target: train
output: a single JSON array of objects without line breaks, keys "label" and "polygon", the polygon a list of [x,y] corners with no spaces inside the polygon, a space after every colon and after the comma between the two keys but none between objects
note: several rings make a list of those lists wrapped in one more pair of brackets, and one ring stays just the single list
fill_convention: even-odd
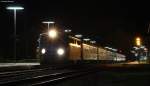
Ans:
[{"label": "train", "polygon": [[124,61],[126,60],[126,56],[117,52],[112,51],[105,48],[97,45],[95,41],[90,41],[90,39],[83,39],[82,35],[75,35],[71,33],[71,30],[64,30],[52,29],[47,33],[40,34],[39,41],[39,45],[37,49],[37,56],[40,60],[41,64],[53,64],[69,62],[75,62],[73,63],[80,62],[85,62],[89,61],[94,62],[117,62]]}]

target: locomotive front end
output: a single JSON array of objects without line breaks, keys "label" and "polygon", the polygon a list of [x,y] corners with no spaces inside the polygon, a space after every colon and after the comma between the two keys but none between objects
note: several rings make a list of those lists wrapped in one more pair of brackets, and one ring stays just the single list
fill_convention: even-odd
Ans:
[{"label": "locomotive front end", "polygon": [[65,40],[66,38],[64,34],[62,33],[63,32],[56,29],[52,29],[47,33],[41,34],[39,40],[39,57],[42,65],[43,64],[49,65],[54,64],[61,63],[65,62],[67,53],[66,50],[67,52],[67,41]]}]

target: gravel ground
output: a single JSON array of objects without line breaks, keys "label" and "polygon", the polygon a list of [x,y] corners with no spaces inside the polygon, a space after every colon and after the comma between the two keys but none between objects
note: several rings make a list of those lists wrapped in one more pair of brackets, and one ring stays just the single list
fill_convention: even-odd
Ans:
[{"label": "gravel ground", "polygon": [[58,84],[54,85],[57,86],[149,86],[150,74],[150,72],[149,71],[145,72],[147,71],[139,71],[141,72],[135,71],[124,71],[126,72],[122,71],[102,71],[104,72],[100,72],[93,74],[84,76],[84,77],[75,78],[71,80],[67,80]]}]

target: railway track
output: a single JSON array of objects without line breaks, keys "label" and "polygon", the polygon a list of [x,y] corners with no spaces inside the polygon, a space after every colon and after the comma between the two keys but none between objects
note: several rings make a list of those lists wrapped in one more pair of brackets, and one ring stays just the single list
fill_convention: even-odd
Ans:
[{"label": "railway track", "polygon": [[41,71],[48,70],[50,68],[46,68],[42,69],[36,69],[28,70],[18,71],[8,72],[4,72],[0,73],[0,78],[9,77],[22,75],[32,72]]},{"label": "railway track", "polygon": [[[69,69],[69,66],[63,65],[64,66],[60,65],[62,66],[58,65],[54,65],[52,66],[43,66],[36,68],[32,69],[20,70],[15,71],[11,71],[7,72],[9,71],[5,72],[0,72],[0,78],[6,77],[17,76],[27,74],[27,73],[36,72],[50,70],[52,70],[56,69],[54,70],[59,69],[63,69],[68,67]],[[69,65],[72,66],[74,65]]]},{"label": "railway track", "polygon": [[73,71],[69,73],[65,73],[63,74],[57,75],[53,78],[44,80],[36,83],[32,83],[31,86],[41,86],[45,85],[43,86],[48,85],[55,84],[64,80],[70,79],[76,77],[88,74],[94,72],[96,72],[96,70],[92,71],[94,70],[90,71],[92,70],[81,70],[83,71],[79,70],[81,71]]},{"label": "railway track", "polygon": [[18,71],[14,73],[4,73],[0,75],[4,75],[2,76],[0,76],[0,79],[3,79],[1,80],[0,81],[0,86],[38,86],[54,83],[58,81],[61,81],[69,78],[78,76],[93,72],[97,71],[96,70],[91,68],[86,69],[82,69],[76,70],[78,69],[72,70],[67,70],[69,69],[65,70],[66,69],[60,70],[51,70],[46,68],[44,69],[39,69],[27,71],[22,71],[18,72]]}]

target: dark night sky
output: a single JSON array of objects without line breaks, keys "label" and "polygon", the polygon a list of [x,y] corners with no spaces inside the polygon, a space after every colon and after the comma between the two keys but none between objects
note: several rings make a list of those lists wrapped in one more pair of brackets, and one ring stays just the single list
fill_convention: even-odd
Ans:
[{"label": "dark night sky", "polygon": [[[18,42],[17,46],[21,46],[21,48],[17,50],[22,50],[26,51],[26,53],[22,53],[25,57],[25,55],[34,56],[33,53],[35,49],[36,45],[36,40],[38,36],[38,34],[44,31],[46,26],[44,26],[41,22],[41,21],[50,19],[55,21],[57,25],[58,25],[63,28],[67,28],[72,29],[74,33],[81,33],[85,35],[86,36],[91,36],[97,40],[101,45],[107,46],[111,46],[115,48],[121,49],[127,53],[131,47],[134,43],[133,41],[134,41],[135,36],[145,36],[148,27],[148,23],[150,19],[150,8],[148,2],[141,1],[121,0],[95,0],[89,1],[85,0],[85,1],[72,0],[68,1],[58,0],[16,0],[17,4],[23,5],[25,9],[22,11],[17,13],[17,21],[18,27],[17,25]],[[5,7],[9,5],[8,3],[0,3],[0,24],[1,32],[0,30],[1,40],[1,46],[0,52],[4,55],[8,55],[7,52],[11,53],[13,46],[12,48],[13,24],[13,19],[12,12],[5,9]]]}]

